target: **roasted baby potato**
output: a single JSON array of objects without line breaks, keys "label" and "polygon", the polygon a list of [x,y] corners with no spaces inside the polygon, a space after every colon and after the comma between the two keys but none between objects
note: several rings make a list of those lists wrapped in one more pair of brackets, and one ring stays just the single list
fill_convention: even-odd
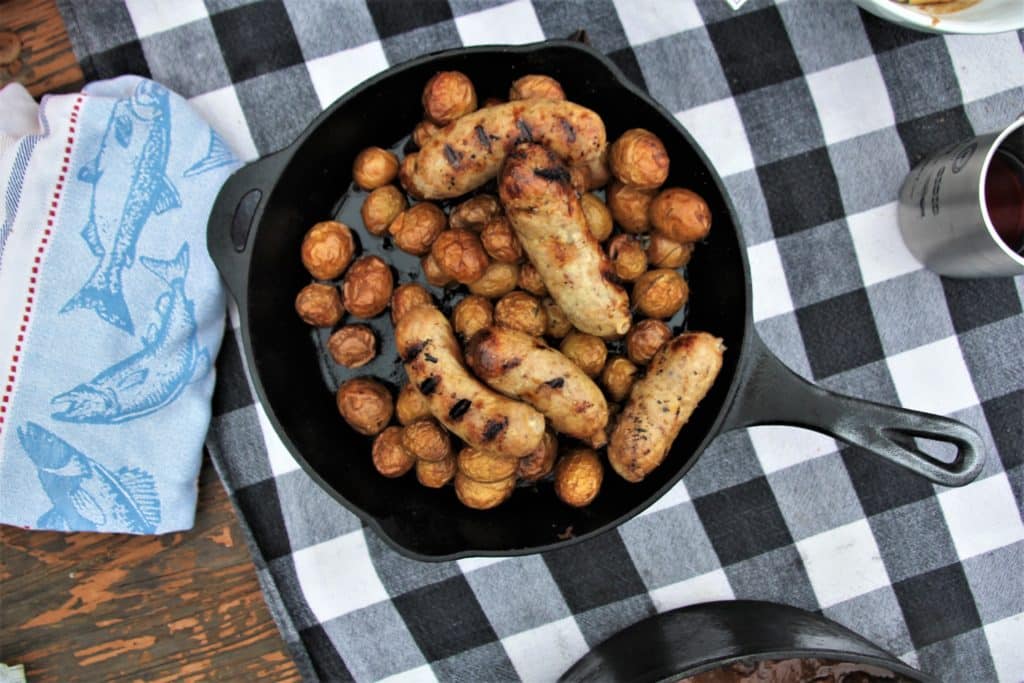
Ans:
[{"label": "roasted baby potato", "polygon": [[603,187],[608,183],[612,176],[608,164],[608,148],[606,145],[604,150],[598,155],[580,166],[586,171],[586,188],[588,192]]},{"label": "roasted baby potato", "polygon": [[519,270],[519,265],[497,262],[492,262],[488,266],[483,275],[477,280],[468,285],[470,292],[492,299],[501,297],[515,289],[517,282]]},{"label": "roasted baby potato", "polygon": [[488,510],[506,501],[513,494],[516,483],[516,478],[512,476],[502,480],[487,483],[476,481],[459,471],[455,474],[454,486],[458,499],[467,507],[478,510]]},{"label": "roasted baby potato", "polygon": [[668,238],[657,232],[651,232],[649,244],[646,250],[649,265],[655,268],[680,268],[689,262],[694,249],[694,243],[681,243]]},{"label": "roasted baby potato", "polygon": [[561,339],[573,329],[570,321],[562,310],[552,298],[548,297],[541,301],[542,306],[547,316],[547,327],[545,331],[545,335],[556,339]]},{"label": "roasted baby potato", "polygon": [[339,412],[345,420],[355,431],[368,436],[376,435],[386,427],[393,414],[393,401],[388,388],[374,378],[358,377],[347,380],[339,387],[336,397],[336,401]]},{"label": "roasted baby potato", "polygon": [[344,312],[342,301],[336,288],[330,285],[311,283],[298,292],[295,302],[295,309],[305,323],[319,327],[330,327],[336,324],[341,318]]},{"label": "roasted baby potato", "polygon": [[450,455],[438,461],[431,461],[420,459],[416,459],[416,472],[417,478],[421,485],[430,488],[441,488],[451,481],[457,470],[455,456]]},{"label": "roasted baby potato", "polygon": [[404,251],[414,255],[421,256],[430,252],[432,244],[445,229],[447,222],[444,212],[434,204],[430,202],[420,202],[399,214],[389,226],[388,231],[397,246]]},{"label": "roasted baby potato", "polygon": [[494,310],[494,321],[496,325],[512,328],[533,336],[543,336],[547,326],[547,314],[537,298],[525,292],[513,291],[500,299],[497,303]]},{"label": "roasted baby potato", "polygon": [[518,460],[517,473],[520,479],[526,482],[535,482],[546,476],[553,470],[558,450],[558,442],[554,433],[549,429],[545,433],[540,443],[535,450],[525,457]]},{"label": "roasted baby potato", "polygon": [[403,315],[413,308],[420,305],[434,305],[433,296],[421,285],[417,283],[405,283],[395,289],[391,299],[391,315],[392,323],[396,324]]},{"label": "roasted baby potato", "polygon": [[432,417],[427,399],[423,396],[415,385],[411,383],[406,383],[399,392],[395,408],[395,414],[398,420],[402,425],[407,426],[421,419]]},{"label": "roasted baby potato", "polygon": [[542,297],[547,296],[548,292],[545,284],[536,268],[531,263],[527,262],[521,265],[517,282],[519,288],[538,297]]},{"label": "roasted baby potato", "polygon": [[582,369],[585,374],[592,378],[598,377],[604,366],[607,356],[607,349],[603,340],[598,337],[574,330],[568,333],[564,338],[560,346],[560,351]]},{"label": "roasted baby potato", "polygon": [[362,257],[353,263],[346,274],[343,286],[344,305],[346,310],[354,316],[362,318],[372,318],[386,309],[392,295],[393,287],[393,276],[390,268],[380,257],[370,255]]},{"label": "roasted baby potato", "polygon": [[546,75],[532,74],[521,77],[513,82],[509,92],[508,100],[519,100],[537,98],[556,100],[562,100],[566,99],[565,93],[558,81]]},{"label": "roasted baby potato", "polygon": [[489,256],[496,261],[507,263],[518,263],[522,258],[522,248],[508,220],[503,216],[497,216],[488,222],[480,234],[480,238],[484,248]]},{"label": "roasted baby potato", "polygon": [[350,263],[354,255],[356,246],[351,230],[345,224],[335,221],[324,221],[314,225],[305,235],[301,247],[301,261],[314,278],[321,280],[331,280],[340,276]]},{"label": "roasted baby potato", "polygon": [[554,470],[554,490],[559,499],[572,507],[584,507],[592,502],[599,493],[603,479],[603,466],[595,451],[588,448],[575,448],[567,451],[558,461]]},{"label": "roasted baby potato", "polygon": [[422,104],[426,118],[440,126],[445,126],[460,117],[477,109],[477,97],[471,80],[463,73],[457,71],[437,72],[427,83],[422,93]]},{"label": "roasted baby potato", "polygon": [[639,371],[637,366],[625,357],[617,356],[609,358],[601,374],[601,382],[612,401],[620,402],[627,398]]},{"label": "roasted baby potato", "polygon": [[357,368],[367,364],[376,356],[376,339],[372,330],[368,326],[356,324],[357,325],[347,325],[334,332],[329,338],[327,343],[329,352],[336,363],[348,368]]},{"label": "roasted baby potato", "polygon": [[385,234],[395,218],[407,208],[407,202],[403,193],[395,185],[385,185],[372,191],[364,201],[360,211],[363,222],[368,232],[377,236],[381,236]]},{"label": "roasted baby potato", "polygon": [[612,238],[608,244],[608,254],[613,266],[613,271],[618,278],[625,282],[632,282],[639,278],[647,269],[647,257],[645,251],[636,237],[629,235],[622,234]]},{"label": "roasted baby potato", "polygon": [[626,336],[626,343],[627,355],[632,362],[638,365],[646,365],[665,342],[671,338],[672,333],[669,327],[662,321],[653,319],[647,319],[636,323]]},{"label": "roasted baby potato", "polygon": [[435,134],[440,130],[440,127],[428,120],[423,120],[414,129],[412,135],[413,142],[420,148]]},{"label": "roasted baby potato", "polygon": [[609,152],[609,164],[612,174],[623,183],[641,189],[653,190],[666,181],[669,171],[669,157],[661,140],[651,132],[640,128],[627,130],[611,146]]},{"label": "roasted baby potato", "polygon": [[375,467],[384,477],[393,478],[401,476],[408,472],[416,463],[416,458],[403,447],[401,439],[402,429],[396,426],[386,427],[375,439],[372,448],[372,460]]},{"label": "roasted baby potato", "polygon": [[431,249],[431,255],[444,273],[454,280],[463,284],[468,284],[481,278],[490,262],[477,234],[469,230],[453,229],[440,234]]},{"label": "roasted baby potato", "polygon": [[432,418],[424,418],[405,426],[402,432],[402,446],[420,460],[437,461],[453,456],[451,442],[448,432]]},{"label": "roasted baby potato", "polygon": [[686,303],[689,291],[687,283],[679,273],[672,269],[655,269],[645,273],[635,282],[632,294],[634,306],[645,315],[651,318],[670,318]]},{"label": "roasted baby potato", "polygon": [[361,151],[354,160],[352,173],[353,179],[359,187],[365,190],[372,190],[391,183],[397,176],[399,168],[398,158],[391,152],[379,147],[370,147]]},{"label": "roasted baby potato", "polygon": [[480,295],[471,294],[462,299],[453,309],[452,318],[452,325],[457,334],[466,342],[480,330],[491,325],[493,321],[494,308],[490,300]]},{"label": "roasted baby potato", "polygon": [[464,475],[476,481],[486,483],[500,481],[516,475],[519,459],[500,455],[466,446],[458,453],[457,462],[459,471]]},{"label": "roasted baby potato", "polygon": [[492,220],[503,213],[499,201],[495,196],[487,194],[480,194],[461,203],[452,209],[449,219],[450,228],[463,229],[479,232]]},{"label": "roasted baby potato", "polygon": [[663,190],[656,195],[649,208],[649,216],[652,227],[658,233],[677,242],[685,243],[697,241],[706,238],[711,226],[711,212],[704,199],[689,189],[674,187]]},{"label": "roasted baby potato", "polygon": [[579,197],[589,230],[599,242],[603,242],[611,235],[613,228],[613,221],[611,213],[603,201],[592,193],[586,193]]},{"label": "roasted baby potato", "polygon": [[438,287],[444,287],[453,282],[453,279],[442,270],[438,262],[429,253],[421,259],[421,268],[428,283]]},{"label": "roasted baby potato", "polygon": [[655,195],[655,190],[648,190],[626,185],[615,179],[609,186],[606,195],[607,206],[616,222],[627,232],[638,234],[649,232],[650,224],[648,213],[649,207]]}]

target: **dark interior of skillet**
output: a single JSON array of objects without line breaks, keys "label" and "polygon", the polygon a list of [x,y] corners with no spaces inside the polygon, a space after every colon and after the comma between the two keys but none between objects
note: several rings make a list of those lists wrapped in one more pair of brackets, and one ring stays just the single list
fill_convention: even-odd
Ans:
[{"label": "dark interior of skillet", "polygon": [[[608,528],[642,510],[686,469],[713,436],[712,429],[735,377],[746,321],[746,285],[740,241],[724,199],[705,163],[665,115],[619,83],[600,58],[572,45],[548,45],[542,47],[474,49],[412,63],[363,88],[329,112],[300,144],[267,203],[254,241],[247,301],[253,359],[269,406],[301,460],[346,503],[372,521],[405,553],[425,560],[462,554],[510,554],[529,552]],[[669,183],[689,187],[703,195],[713,211],[711,238],[697,249],[686,274],[692,290],[685,327],[710,331],[724,338],[729,349],[721,376],[675,443],[668,460],[641,484],[628,484],[608,469],[599,498],[586,509],[572,509],[557,501],[549,483],[517,490],[511,500],[493,511],[479,512],[461,506],[452,489],[430,490],[418,485],[413,474],[391,481],[376,473],[370,459],[371,440],[354,433],[338,415],[331,390],[344,375],[319,349],[324,335],[311,332],[293,313],[294,296],[310,280],[298,257],[302,235],[313,223],[338,216],[358,230],[363,252],[383,254],[393,264],[397,283],[419,279],[418,262],[363,231],[356,217],[361,194],[349,195],[351,162],[359,151],[370,144],[388,147],[401,142],[421,118],[420,94],[426,80],[437,71],[453,69],[467,73],[476,86],[480,100],[492,95],[504,98],[513,79],[528,73],[545,73],[559,80],[570,99],[597,111],[605,121],[610,141],[632,126],[647,128],[664,140],[672,162]],[[377,375],[397,388],[405,376],[394,352],[390,319],[386,313],[369,322],[383,345],[377,361],[351,374]]]}]

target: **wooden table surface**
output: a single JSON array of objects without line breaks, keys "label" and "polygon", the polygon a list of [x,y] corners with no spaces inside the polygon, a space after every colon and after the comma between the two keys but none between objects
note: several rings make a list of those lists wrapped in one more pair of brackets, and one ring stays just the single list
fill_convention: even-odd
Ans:
[{"label": "wooden table surface", "polygon": [[[200,478],[196,526],[189,532],[154,536],[42,532],[0,526],[0,661],[8,665],[24,664],[29,682],[85,680],[134,680],[157,681],[250,680],[297,681],[298,673],[268,612],[238,522],[224,490],[207,457]],[[76,91],[84,80],[53,0],[2,0],[0,8],[0,87],[13,80],[23,83],[37,98],[45,93]],[[19,57],[7,62],[11,42],[21,46]]]}]

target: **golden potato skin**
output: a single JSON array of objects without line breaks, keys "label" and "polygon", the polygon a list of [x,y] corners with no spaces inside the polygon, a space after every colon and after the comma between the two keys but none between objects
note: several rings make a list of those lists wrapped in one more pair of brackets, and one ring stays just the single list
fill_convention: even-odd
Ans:
[{"label": "golden potato skin", "polygon": [[514,476],[494,482],[485,483],[474,480],[459,470],[454,477],[454,486],[458,499],[466,506],[472,509],[483,510],[494,508],[507,500],[513,494],[516,484],[516,480]]},{"label": "golden potato skin", "polygon": [[419,460],[438,461],[452,455],[451,441],[448,432],[433,419],[428,417],[413,422],[405,427],[402,432],[402,445]]},{"label": "golden potato skin", "polygon": [[611,146],[609,152],[609,164],[612,174],[623,183],[642,189],[655,189],[666,181],[669,173],[669,157],[662,142],[656,135],[644,129],[636,128],[625,131]]},{"label": "golden potato skin", "polygon": [[421,268],[428,283],[437,287],[444,287],[453,282],[452,278],[443,271],[437,261],[429,253],[421,259]]},{"label": "golden potato skin", "polygon": [[613,228],[613,219],[610,211],[603,201],[592,193],[587,193],[579,197],[589,230],[599,242],[603,242],[611,235]]},{"label": "golden potato skin", "polygon": [[632,294],[634,306],[645,315],[651,318],[669,318],[679,311],[686,302],[688,297],[689,291],[687,283],[679,273],[672,269],[655,269],[645,273],[635,282]]},{"label": "golden potato skin", "polygon": [[544,335],[557,339],[561,339],[573,329],[571,322],[555,301],[547,296],[541,303],[547,315],[547,326]]},{"label": "golden potato skin", "polygon": [[683,188],[673,187],[660,191],[649,206],[649,216],[652,227],[657,232],[674,241],[684,243],[693,242],[704,239],[711,229],[711,212],[705,200],[693,191]]},{"label": "golden potato skin", "polygon": [[489,222],[502,214],[502,209],[497,197],[489,194],[479,194],[457,205],[451,212],[449,219],[450,228],[470,230],[480,233]]},{"label": "golden potato skin", "polygon": [[356,246],[351,230],[345,224],[335,221],[324,221],[314,225],[305,235],[301,247],[301,259],[303,264],[313,277],[320,280],[330,280],[339,277],[349,265],[354,255]]},{"label": "golden potato skin", "polygon": [[402,430],[396,426],[390,426],[383,431],[375,438],[372,448],[372,462],[379,473],[388,478],[395,478],[403,475],[412,469],[417,459],[402,446],[401,438]]},{"label": "golden potato skin", "polygon": [[626,337],[626,346],[628,358],[637,365],[647,365],[660,347],[672,337],[671,329],[663,322],[655,319],[645,319],[635,324]]},{"label": "golden potato skin", "polygon": [[522,258],[522,248],[507,218],[503,216],[496,216],[487,223],[480,234],[480,238],[484,248],[489,256],[496,261],[507,263],[518,263]]},{"label": "golden potato skin", "polygon": [[681,243],[668,238],[657,232],[653,232],[650,236],[649,244],[646,251],[649,265],[655,268],[680,268],[688,263],[695,247],[694,243]]},{"label": "golden potato skin", "polygon": [[425,85],[422,95],[422,104],[426,118],[439,126],[445,126],[460,117],[477,109],[477,97],[471,80],[463,73],[457,71],[437,72]]},{"label": "golden potato skin", "polygon": [[533,336],[543,336],[547,326],[547,314],[537,298],[525,292],[514,291],[501,298],[497,303],[494,310],[494,321],[496,325],[518,330]]},{"label": "golden potato skin", "polygon": [[443,211],[432,202],[421,202],[398,214],[389,226],[388,231],[397,246],[404,251],[413,255],[422,256],[430,252],[432,244],[445,229],[447,225],[447,219]]},{"label": "golden potato skin", "polygon": [[586,171],[586,191],[592,191],[605,186],[610,181],[612,177],[608,164],[608,146],[606,145],[602,152],[580,165]]},{"label": "golden potato skin", "polygon": [[431,255],[444,273],[457,282],[464,284],[472,283],[482,277],[490,262],[477,234],[469,230],[451,229],[440,234],[431,249]]},{"label": "golden potato skin", "polygon": [[453,309],[452,318],[453,328],[463,341],[467,341],[482,329],[489,326],[493,323],[494,307],[490,300],[480,295],[471,294],[462,299]]},{"label": "golden potato skin", "polygon": [[330,285],[311,283],[298,292],[295,302],[295,309],[305,323],[319,327],[330,327],[336,324],[341,318],[344,312],[342,300],[336,288]]},{"label": "golden potato skin", "polygon": [[[401,162],[398,175],[399,183],[406,193],[415,199],[422,200],[426,198],[424,192],[415,184],[419,165],[419,153],[413,152],[405,155]],[[429,145],[429,139],[424,145]]]},{"label": "golden potato skin", "polygon": [[376,339],[372,330],[368,326],[355,324],[357,325],[347,325],[334,332],[329,338],[327,344],[329,353],[336,363],[348,368],[356,368],[361,367],[372,361],[376,354]]},{"label": "golden potato skin", "polygon": [[419,147],[423,147],[429,139],[439,131],[440,127],[428,120],[424,120],[417,124],[412,133],[413,142]]},{"label": "golden potato skin", "polygon": [[595,451],[588,448],[575,448],[567,451],[558,461],[554,470],[554,490],[559,499],[572,507],[585,507],[593,501],[599,493],[603,480],[603,466]]},{"label": "golden potato skin", "polygon": [[357,185],[364,190],[372,190],[391,183],[397,176],[399,169],[399,163],[397,158],[392,152],[376,146],[363,149],[354,160],[352,174]]},{"label": "golden potato skin", "polygon": [[607,205],[614,220],[627,232],[635,234],[647,233],[650,229],[650,223],[648,213],[649,207],[655,195],[655,190],[646,190],[626,185],[617,180],[611,183],[606,191]]},{"label": "golden potato skin", "polygon": [[548,291],[538,271],[531,263],[528,262],[521,265],[517,282],[518,287],[538,297],[542,297],[547,296]]},{"label": "golden potato skin", "polygon": [[625,357],[615,356],[608,360],[601,374],[601,382],[612,401],[620,402],[627,398],[639,371],[637,366]]},{"label": "golden potato skin", "polygon": [[347,380],[339,387],[336,397],[336,401],[339,412],[348,424],[358,433],[369,436],[376,435],[385,428],[390,421],[393,414],[393,401],[388,388],[374,378],[358,377]]},{"label": "golden potato skin", "polygon": [[397,287],[394,291],[391,298],[391,315],[392,323],[396,324],[408,311],[420,305],[434,305],[433,296],[421,285],[417,283],[406,283]]},{"label": "golden potato skin", "polygon": [[344,306],[349,313],[360,318],[371,318],[383,312],[387,307],[393,292],[393,276],[390,268],[381,258],[372,255],[360,258],[348,268],[343,285]]},{"label": "golden potato skin", "polygon": [[492,262],[488,266],[483,275],[477,280],[469,284],[468,287],[471,293],[493,299],[499,298],[514,290],[517,284],[519,269],[519,265],[496,262]]},{"label": "golden potato skin", "polygon": [[560,346],[560,351],[582,369],[587,376],[594,378],[598,376],[604,367],[607,357],[607,348],[602,340],[598,337],[574,330],[565,336]]},{"label": "golden potato skin", "polygon": [[457,470],[455,456],[450,455],[438,461],[431,461],[420,459],[416,459],[416,473],[419,484],[429,488],[441,488],[451,481],[455,475]]},{"label": "golden potato skin", "polygon": [[384,235],[396,217],[406,209],[408,205],[404,195],[395,185],[385,185],[373,190],[364,201],[360,211],[362,220],[368,232],[377,236]]},{"label": "golden potato skin", "polygon": [[395,408],[395,414],[398,420],[402,425],[407,426],[418,420],[431,417],[430,407],[427,400],[412,383],[406,383],[399,392]]},{"label": "golden potato skin", "polygon": [[639,278],[647,269],[647,256],[638,239],[633,236],[624,234],[613,237],[608,244],[608,254],[612,262],[614,274],[623,282],[632,282]]},{"label": "golden potato skin", "polygon": [[538,447],[525,457],[518,459],[517,473],[520,479],[525,482],[535,482],[546,476],[553,470],[557,456],[558,446],[557,436],[549,429],[545,433]]},{"label": "golden potato skin", "polygon": [[457,461],[459,472],[465,476],[478,482],[488,483],[500,481],[516,475],[519,459],[500,455],[466,446],[458,454]]},{"label": "golden potato skin", "polygon": [[557,80],[549,76],[537,74],[530,74],[520,78],[513,82],[509,92],[508,100],[522,100],[536,98],[554,100],[564,100],[566,97],[563,89]]}]

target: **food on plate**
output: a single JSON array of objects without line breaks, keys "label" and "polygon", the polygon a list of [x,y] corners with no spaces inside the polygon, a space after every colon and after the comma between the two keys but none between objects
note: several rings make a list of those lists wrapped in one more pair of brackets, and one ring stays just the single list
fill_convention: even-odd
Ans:
[{"label": "food on plate", "polygon": [[483,276],[490,262],[478,235],[472,231],[461,229],[450,229],[438,236],[431,249],[431,255],[445,275],[462,284],[469,284]]},{"label": "food on plate", "polygon": [[453,279],[441,269],[440,264],[433,258],[432,254],[429,253],[421,259],[421,269],[427,282],[432,285],[439,287],[444,287],[453,282]]},{"label": "food on plate", "polygon": [[499,262],[491,262],[481,277],[467,286],[471,293],[480,295],[489,298],[498,298],[514,290],[517,284],[519,265]]},{"label": "food on plate", "polygon": [[627,232],[635,234],[647,233],[650,229],[650,222],[648,214],[649,207],[657,191],[643,189],[626,185],[615,179],[608,187],[606,194],[607,205],[614,220]]},{"label": "food on plate", "polygon": [[711,227],[711,212],[703,198],[689,189],[673,187],[662,190],[656,195],[649,207],[649,218],[654,231],[674,241],[684,243],[697,241],[706,237]]},{"label": "food on plate", "polygon": [[516,483],[515,476],[492,482],[483,482],[477,481],[467,476],[461,471],[455,474],[454,485],[456,494],[459,500],[467,507],[478,510],[486,510],[497,506],[506,501],[514,491]]},{"label": "food on plate", "polygon": [[549,474],[553,470],[557,455],[558,447],[557,437],[549,428],[545,433],[539,445],[529,454],[522,458],[518,459],[517,470],[518,477],[523,481],[528,483],[538,481]]},{"label": "food on plate", "polygon": [[356,431],[363,435],[372,436],[377,434],[387,426],[393,416],[393,404],[391,395],[387,387],[377,380],[367,377],[356,377],[343,382],[336,393],[336,402],[338,410],[347,423]]},{"label": "food on plate", "polygon": [[600,155],[606,143],[604,124],[595,112],[570,102],[532,99],[497,105],[465,115],[433,136],[418,152],[408,155],[403,162],[400,175],[403,187],[413,195],[430,199],[438,199],[456,197],[475,189],[496,176],[506,157],[517,143],[524,140],[543,145],[570,164],[588,161]]},{"label": "food on plate", "polygon": [[609,420],[606,426],[606,436],[609,441],[617,423],[618,418],[622,410],[622,405],[619,403],[610,402],[608,405],[609,409]]},{"label": "food on plate", "polygon": [[301,246],[301,259],[303,264],[313,277],[320,280],[331,280],[339,277],[352,260],[356,247],[352,233],[348,226],[336,221],[324,221],[316,224],[305,234]]},{"label": "food on plate", "polygon": [[327,344],[329,353],[335,362],[347,368],[358,368],[370,362],[376,355],[376,339],[373,331],[365,325],[355,324],[344,326],[333,333],[329,338]]},{"label": "food on plate", "polygon": [[601,199],[592,193],[585,193],[579,198],[588,228],[598,242],[603,242],[611,235],[613,228],[613,220],[609,209]]},{"label": "food on plate", "polygon": [[496,325],[515,330],[537,337],[543,335],[547,326],[547,315],[539,300],[535,297],[523,291],[513,291],[500,299],[494,307],[494,321]]},{"label": "food on plate", "polygon": [[616,355],[608,360],[601,374],[601,382],[612,401],[621,402],[628,396],[639,372],[639,368],[627,358]]},{"label": "food on plate", "polygon": [[466,348],[466,361],[476,375],[490,386],[506,395],[526,401],[543,413],[555,430],[596,446],[604,445],[604,428],[607,421],[607,404],[598,386],[569,358],[536,338],[513,329],[505,328],[496,325],[481,331],[472,338]]},{"label": "food on plate", "polygon": [[389,233],[398,247],[404,251],[413,255],[422,256],[430,252],[433,243],[447,226],[447,217],[441,209],[431,202],[420,202],[407,209],[394,218],[388,229]]},{"label": "food on plate", "polygon": [[761,660],[746,659],[679,679],[676,683],[750,683],[755,681],[759,683],[794,682],[845,683],[912,683],[911,679],[883,668],[867,664],[823,659],[790,659]]},{"label": "food on plate", "polygon": [[507,263],[518,263],[522,258],[522,249],[516,236],[507,218],[503,216],[496,216],[487,223],[480,234],[480,239],[487,254],[494,260]]},{"label": "food on plate", "polygon": [[432,122],[440,126],[444,126],[477,109],[477,98],[472,81],[463,73],[456,71],[437,72],[425,85],[421,99],[425,116]]},{"label": "food on plate", "polygon": [[413,422],[405,426],[402,432],[402,446],[420,460],[438,461],[451,456],[453,452],[450,438],[447,431],[432,418],[428,417]]},{"label": "food on plate", "polygon": [[634,383],[629,399],[613,431],[608,448],[608,459],[613,469],[627,481],[639,482],[663,461],[680,430],[711,387],[722,366],[724,347],[723,340],[705,332],[687,332],[671,340],[660,349],[651,362],[645,376]]},{"label": "food on plate", "polygon": [[480,450],[467,446],[460,451],[457,457],[458,470],[466,476],[478,482],[496,482],[516,475],[519,459]]},{"label": "food on plate", "polygon": [[586,181],[585,190],[590,191],[603,187],[608,183],[612,176],[608,164],[608,147],[606,146],[602,152],[585,162],[577,165],[577,166],[585,171],[585,177]]},{"label": "food on plate", "polygon": [[613,266],[613,271],[618,278],[625,282],[631,282],[639,278],[647,269],[648,264],[645,250],[635,236],[624,234],[620,234],[610,240],[607,246],[608,254]]},{"label": "food on plate", "polygon": [[553,100],[565,100],[565,93],[557,80],[549,76],[537,74],[529,74],[514,81],[510,89],[508,100],[522,100],[534,98]]},{"label": "food on plate", "polygon": [[489,194],[479,194],[459,204],[452,209],[449,219],[450,228],[463,229],[479,232],[492,220],[502,214],[502,209],[497,197]]},{"label": "food on plate", "polygon": [[359,187],[365,190],[372,190],[391,183],[397,176],[399,169],[399,163],[397,157],[391,152],[379,147],[370,147],[361,151],[356,157],[353,163],[352,175],[355,182]]},{"label": "food on plate", "polygon": [[648,270],[635,282],[632,293],[634,306],[642,313],[651,318],[669,318],[679,311],[686,302],[688,297],[689,291],[687,283],[675,269],[663,269]]},{"label": "food on plate", "polygon": [[627,355],[630,360],[638,365],[647,365],[655,354],[672,336],[671,330],[664,322],[654,319],[646,319],[639,322],[630,330],[625,339]]},{"label": "food on plate", "polygon": [[416,460],[416,471],[417,479],[421,485],[430,488],[442,488],[453,479],[457,471],[456,460],[453,454],[438,461],[432,461],[420,459]]},{"label": "food on plate", "polygon": [[583,371],[589,378],[596,378],[602,370],[605,364],[607,356],[607,348],[602,340],[596,336],[573,330],[566,335],[560,345],[560,351]]},{"label": "food on plate", "polygon": [[691,258],[695,245],[691,243],[680,243],[668,238],[657,232],[650,233],[648,246],[646,250],[647,258],[650,266],[656,268],[678,268],[687,264]]},{"label": "food on plate", "polygon": [[519,288],[539,297],[543,297],[548,294],[547,289],[538,271],[531,263],[528,262],[521,265],[517,282]]},{"label": "food on plate", "polygon": [[392,323],[396,323],[405,313],[419,305],[434,305],[433,297],[423,286],[417,283],[406,283],[397,287],[392,294],[390,307]]},{"label": "food on plate", "polygon": [[494,319],[494,307],[490,300],[480,295],[471,294],[462,299],[454,308],[452,314],[452,324],[455,331],[463,340],[467,341],[480,330],[491,325]]},{"label": "food on plate", "polygon": [[407,208],[407,201],[403,193],[395,185],[385,185],[373,190],[364,201],[360,212],[365,228],[372,234],[378,236],[385,234],[395,218]]},{"label": "food on plate", "polygon": [[402,429],[396,426],[386,427],[375,439],[372,448],[372,461],[377,471],[386,477],[393,478],[401,476],[408,472],[416,463],[416,457],[407,451],[402,444]]},{"label": "food on plate", "polygon": [[312,283],[301,289],[295,300],[295,309],[305,323],[319,327],[331,327],[339,321],[344,313],[344,309],[340,295],[334,286],[316,283]]},{"label": "food on plate", "polygon": [[396,345],[409,379],[427,399],[433,416],[470,446],[513,457],[522,457],[534,449],[542,436],[545,424],[543,415],[531,406],[508,398],[483,385],[463,365],[462,356],[452,328],[442,312],[433,307],[421,306],[412,310],[401,319],[395,329]]},{"label": "food on plate", "polygon": [[507,101],[497,97],[491,96],[486,98],[481,106],[484,107],[490,107],[501,104],[505,103]]},{"label": "food on plate", "polygon": [[669,173],[669,157],[662,142],[656,135],[644,129],[634,128],[623,133],[609,148],[609,164],[611,172],[622,183],[641,189],[655,189],[666,181]]},{"label": "food on plate", "polygon": [[499,195],[525,252],[539,273],[549,292],[576,328],[601,337],[616,337],[627,333],[631,322],[628,297],[623,289],[608,279],[612,266],[586,224],[578,197],[569,185],[567,167],[554,153],[537,144],[519,145],[508,157],[499,180]]},{"label": "food on plate", "polygon": [[556,464],[554,470],[554,490],[559,499],[572,507],[584,507],[590,504],[599,493],[603,480],[603,467],[596,452],[589,448],[573,448],[564,453]]},{"label": "food on plate", "polygon": [[354,316],[361,318],[372,318],[386,309],[392,295],[393,287],[393,276],[390,268],[381,258],[372,255],[362,257],[354,262],[347,271],[342,288],[345,309]]},{"label": "food on plate", "polygon": [[435,134],[439,131],[441,127],[428,120],[423,120],[413,129],[412,137],[414,144],[421,147]]},{"label": "food on plate", "polygon": [[407,426],[418,420],[432,416],[428,402],[413,383],[407,383],[400,389],[395,407],[395,416],[401,424]]},{"label": "food on plate", "polygon": [[547,327],[544,335],[557,339],[561,339],[573,329],[571,323],[565,314],[554,300],[549,297],[543,299],[541,303],[547,316]]}]

